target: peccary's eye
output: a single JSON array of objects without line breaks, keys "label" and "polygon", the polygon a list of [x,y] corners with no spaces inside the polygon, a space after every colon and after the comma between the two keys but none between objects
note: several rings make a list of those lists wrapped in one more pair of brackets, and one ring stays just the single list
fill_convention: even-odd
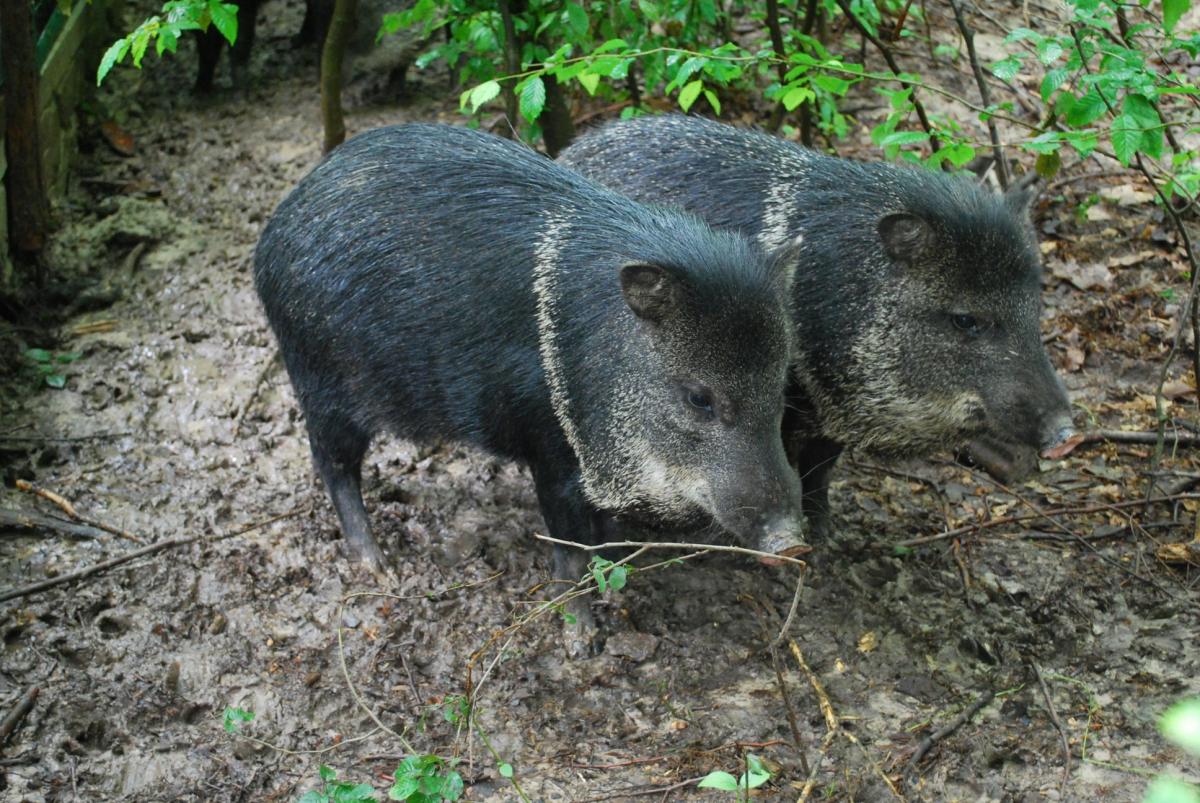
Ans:
[{"label": "peccary's eye", "polygon": [[690,390],[687,396],[688,403],[693,407],[701,411],[711,414],[713,411],[713,399],[710,393],[698,390]]},{"label": "peccary's eye", "polygon": [[952,316],[952,321],[956,328],[969,334],[979,334],[983,327],[978,319],[974,316],[967,314],[956,314]]}]

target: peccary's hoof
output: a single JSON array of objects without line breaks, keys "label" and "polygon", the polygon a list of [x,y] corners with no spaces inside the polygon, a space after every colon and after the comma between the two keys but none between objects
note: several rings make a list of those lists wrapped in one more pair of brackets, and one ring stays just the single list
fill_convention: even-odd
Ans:
[{"label": "peccary's hoof", "polygon": [[567,604],[567,612],[574,617],[574,622],[564,622],[563,629],[564,648],[569,659],[574,660],[593,657],[603,652],[604,640],[591,609],[588,597],[576,597]]}]

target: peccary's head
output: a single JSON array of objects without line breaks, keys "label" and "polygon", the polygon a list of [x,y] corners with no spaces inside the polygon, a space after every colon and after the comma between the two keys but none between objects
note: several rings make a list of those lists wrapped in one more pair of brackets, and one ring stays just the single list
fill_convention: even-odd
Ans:
[{"label": "peccary's head", "polygon": [[911,454],[967,444],[968,453],[1003,481],[1032,471],[1038,451],[1056,445],[1072,433],[1068,398],[1046,355],[1040,335],[1040,263],[1027,213],[1029,198],[1023,191],[1000,196],[966,181],[915,171],[903,171],[890,208],[881,210],[869,235],[882,262],[866,254],[863,298],[845,303],[845,315],[864,316],[850,351],[849,392],[832,415],[847,432],[858,432],[861,445],[878,451]]},{"label": "peccary's head", "polygon": [[796,259],[790,251],[770,261],[740,235],[713,232],[693,219],[657,211],[665,226],[627,231],[616,249],[588,254],[588,224],[559,219],[542,235],[559,241],[558,263],[601,260],[612,283],[601,292],[574,303],[554,288],[565,286],[573,268],[561,268],[549,287],[543,258],[538,271],[539,320],[542,324],[542,356],[556,413],[580,462],[585,495],[600,508],[653,525],[696,526],[713,521],[754,548],[791,554],[803,544],[799,481],[786,462],[779,433],[791,354],[790,282]]}]

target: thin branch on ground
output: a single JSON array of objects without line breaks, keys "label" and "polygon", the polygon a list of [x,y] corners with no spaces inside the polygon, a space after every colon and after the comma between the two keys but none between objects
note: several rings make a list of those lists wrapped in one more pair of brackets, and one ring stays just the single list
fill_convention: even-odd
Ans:
[{"label": "thin branch on ground", "polygon": [[1004,525],[1045,518],[1051,516],[1102,512],[1115,509],[1144,506],[1187,499],[1200,499],[1200,493],[1182,493],[1155,497],[1149,499],[1129,500],[1120,502],[1048,509],[1041,513],[1012,515],[973,523],[932,535],[919,537],[898,542],[890,546],[912,547],[957,537],[978,531]]},{"label": "thin branch on ground", "polygon": [[17,489],[44,499],[56,505],[62,510],[73,520],[80,523],[118,536],[136,543],[143,543],[143,539],[125,530],[83,516],[77,512],[73,504],[62,496],[54,492],[27,481],[19,479],[14,483]]},{"label": "thin branch on ground", "polygon": [[24,511],[0,509],[0,531],[15,531],[22,534],[47,532],[54,533],[77,539],[92,540],[106,536],[105,531],[92,527],[67,521],[33,511]]},{"label": "thin branch on ground", "polygon": [[994,699],[995,691],[987,690],[977,700],[950,723],[922,740],[908,763],[904,775],[906,783],[911,786],[916,779],[916,771],[918,763],[936,743],[952,734],[965,724]]},{"label": "thin branch on ground", "polygon": [[611,542],[595,545],[590,545],[554,538],[540,534],[534,534],[537,539],[560,545],[568,546],[591,552],[609,548],[658,549],[683,551],[724,552],[751,556],[776,562],[786,562],[805,569],[807,565],[802,559],[740,547],[708,544],[677,542],[643,542],[629,541]]},{"label": "thin branch on ground", "polygon": [[5,744],[19,724],[32,709],[39,694],[39,689],[36,685],[28,689],[18,700],[11,711],[0,722],[0,745]]},{"label": "thin branch on ground", "polygon": [[74,582],[108,570],[134,560],[164,550],[200,542],[211,543],[238,536],[281,520],[299,515],[310,509],[306,506],[230,532],[214,536],[202,535],[181,537],[159,541],[120,556],[77,571],[6,592],[0,593],[0,602],[30,595],[61,585]]},{"label": "thin branch on ground", "polygon": [[1051,720],[1059,735],[1063,752],[1064,764],[1062,781],[1060,787],[1060,794],[1064,794],[1070,775],[1070,767],[1071,755],[1068,738],[1054,706],[1046,683],[1040,665],[1032,664],[1036,676]]}]

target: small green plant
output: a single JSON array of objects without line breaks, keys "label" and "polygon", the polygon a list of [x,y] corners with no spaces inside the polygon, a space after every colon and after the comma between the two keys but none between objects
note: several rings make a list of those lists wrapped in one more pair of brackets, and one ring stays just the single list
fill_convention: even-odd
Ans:
[{"label": "small green plant", "polygon": [[64,388],[67,378],[63,372],[63,367],[81,358],[82,354],[78,352],[53,352],[38,348],[31,348],[24,352],[25,358],[31,362],[38,375],[44,379],[46,385],[58,389]]},{"label": "small green plant", "polygon": [[626,567],[617,565],[613,562],[598,556],[594,556],[589,564],[589,570],[600,592],[604,593],[610,588],[614,591],[619,591],[625,587],[628,574]]},{"label": "small green plant", "polygon": [[[376,790],[369,784],[353,784],[336,781],[337,772],[325,765],[320,765],[319,774],[324,786],[324,791],[313,790],[306,793],[299,799],[298,803],[361,803],[365,801],[377,801]],[[423,798],[392,798],[396,799],[410,799],[416,801],[423,800]]]},{"label": "small green plant", "polygon": [[760,787],[770,779],[771,775],[759,758],[753,755],[746,755],[746,771],[740,776],[736,778],[729,773],[722,771],[713,771],[698,783],[698,787],[715,789],[731,792],[736,795],[735,799],[741,803],[749,800],[749,790]]},{"label": "small green plant", "polygon": [[394,772],[395,783],[388,791],[388,799],[415,803],[440,803],[444,801],[456,801],[462,796],[464,785],[461,776],[453,769],[454,761],[449,761],[433,755],[407,757]]},{"label": "small green plant", "polygon": [[247,710],[235,707],[226,707],[223,714],[223,724],[224,730],[228,733],[235,733],[241,724],[251,722],[255,719],[255,714]]},{"label": "small green plant", "polygon": [[[1159,726],[1165,738],[1193,755],[1200,756],[1200,696],[1183,700],[1167,710],[1160,719]],[[1200,790],[1194,785],[1176,779],[1160,776],[1151,785],[1147,791],[1143,803],[1200,803]]]}]

